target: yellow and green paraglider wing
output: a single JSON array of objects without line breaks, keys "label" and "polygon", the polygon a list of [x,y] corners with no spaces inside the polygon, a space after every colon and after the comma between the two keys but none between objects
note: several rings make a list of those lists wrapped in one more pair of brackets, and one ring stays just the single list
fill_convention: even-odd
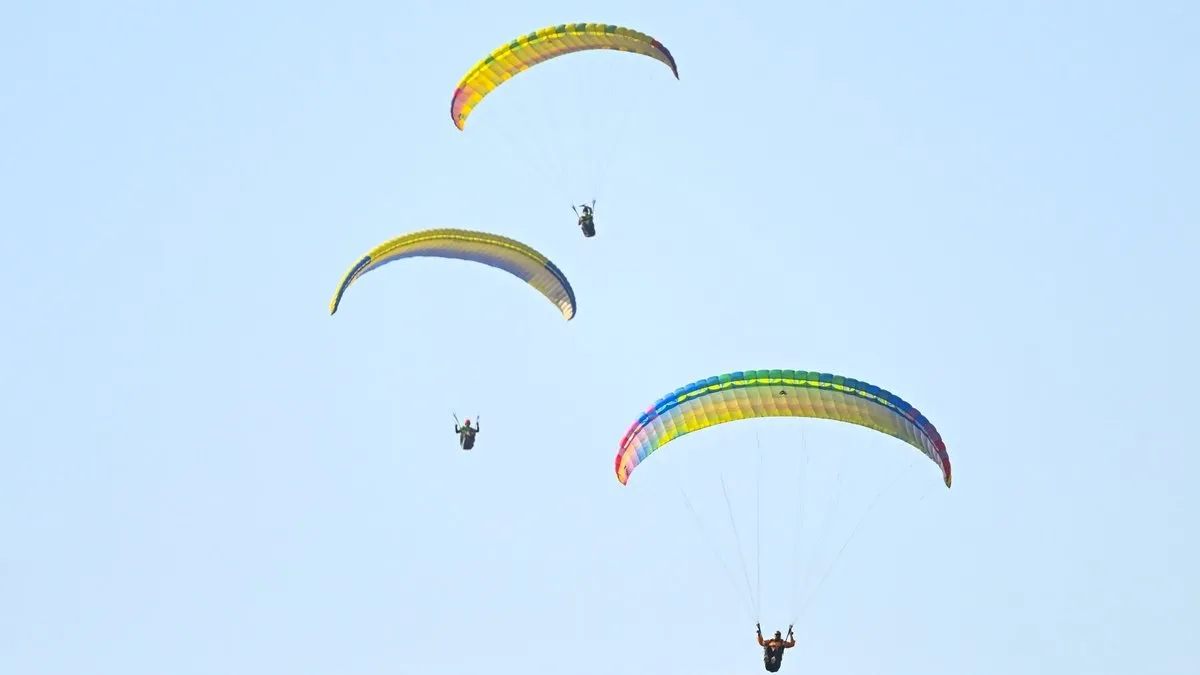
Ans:
[{"label": "yellow and green paraglider wing", "polygon": [[497,49],[474,66],[461,80],[452,98],[451,117],[457,128],[462,130],[472,110],[482,99],[507,80],[539,63],[570,53],[591,50],[611,50],[635,53],[653,58],[667,65],[678,80],[678,69],[673,57],[667,48],[654,38],[629,28],[597,23],[574,23],[544,28],[520,37]]},{"label": "yellow and green paraglider wing", "polygon": [[951,466],[945,446],[937,430],[923,414],[899,397],[874,385],[837,375],[795,370],[757,370],[734,372],[697,381],[662,397],[633,423],[621,441],[615,462],[616,475],[621,484],[626,484],[634,468],[662,446],[683,435],[717,425],[743,419],[766,417],[800,417],[829,419],[863,426],[895,437],[917,448],[940,468],[947,488],[951,486]]},{"label": "yellow and green paraglider wing", "polygon": [[495,234],[457,229],[433,229],[407,234],[384,242],[367,253],[347,272],[330,304],[330,314],[336,313],[344,294],[351,284],[368,272],[393,261],[413,257],[438,257],[474,261],[504,270],[528,283],[559,308],[565,319],[572,320],[577,310],[575,294],[568,280],[555,264],[536,250],[518,241]]}]

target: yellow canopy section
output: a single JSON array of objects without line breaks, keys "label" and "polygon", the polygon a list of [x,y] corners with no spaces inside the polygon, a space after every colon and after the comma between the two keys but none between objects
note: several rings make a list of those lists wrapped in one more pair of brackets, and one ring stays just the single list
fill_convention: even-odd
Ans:
[{"label": "yellow canopy section", "polygon": [[451,118],[458,129],[463,130],[467,118],[482,99],[507,80],[537,64],[565,54],[590,50],[613,50],[639,54],[653,58],[669,66],[675,77],[679,78],[677,66],[669,50],[654,38],[629,28],[597,23],[574,23],[544,28],[520,37],[497,49],[473,67],[461,80],[453,96],[451,106]]},{"label": "yellow canopy section", "polygon": [[330,304],[330,313],[335,314],[348,287],[366,273],[397,260],[413,257],[437,257],[473,261],[503,270],[521,279],[537,290],[558,308],[566,320],[572,319],[576,312],[575,294],[568,280],[555,264],[539,252],[521,242],[496,234],[465,230],[443,228],[410,233],[384,242],[367,253],[347,272]]}]

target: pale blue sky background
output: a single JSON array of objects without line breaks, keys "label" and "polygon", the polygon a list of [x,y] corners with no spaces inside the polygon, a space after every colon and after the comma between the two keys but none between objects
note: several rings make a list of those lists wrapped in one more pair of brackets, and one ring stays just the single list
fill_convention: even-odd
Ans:
[{"label": "pale blue sky background", "polygon": [[[618,440],[639,412],[673,387],[730,370],[779,367],[833,371],[891,388],[928,414],[948,442],[957,480],[947,492],[929,462],[916,463],[866,520],[806,609],[783,672],[904,674],[1175,673],[1195,668],[1199,615],[1195,423],[1200,159],[1200,12],[1194,3],[1085,1],[763,3],[697,2],[9,2],[0,13],[0,210],[5,256],[0,409],[0,673],[277,675],[531,673],[720,675],[763,672],[748,614],[692,522],[666,467],[710,481],[686,485],[726,553],[735,551],[717,479],[723,455],[753,576],[755,435],[768,462],[846,454],[847,532],[876,489],[919,456],[902,443],[859,429],[781,419],[738,424],[677,440],[621,487],[611,471]],[[335,318],[326,308],[342,272],[369,247],[396,234],[440,225],[492,230],[526,241],[555,260],[576,286],[580,315],[568,324],[528,286],[485,267],[437,260],[391,265],[355,285]],[[679,60],[680,82],[656,62],[617,54],[568,57],[485,101],[461,134],[447,117],[457,79],[491,48],[541,25],[596,20],[636,27],[664,40]],[[767,468],[762,581],[764,629],[787,624],[796,480]],[[529,167],[546,159],[568,168],[614,146],[618,155],[601,186],[595,240],[580,237],[563,191]],[[579,101],[573,77],[590,85],[598,112],[543,126],[525,111]],[[457,450],[450,411],[485,419],[476,453]],[[635,111],[619,135],[604,102]]]}]

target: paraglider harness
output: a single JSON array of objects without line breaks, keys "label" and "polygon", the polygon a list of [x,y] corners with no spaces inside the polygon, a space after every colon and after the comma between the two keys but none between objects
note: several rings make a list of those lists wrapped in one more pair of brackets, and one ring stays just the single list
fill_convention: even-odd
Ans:
[{"label": "paraglider harness", "polygon": [[[780,669],[783,655],[786,648],[781,644],[775,647],[764,646],[764,666],[767,671],[772,673],[776,672]],[[790,641],[793,639],[793,627],[789,626],[788,632],[785,640]]]},{"label": "paraglider harness", "polygon": [[585,237],[589,238],[595,236],[595,230],[593,216],[595,201],[594,199],[590,206],[586,205],[579,205],[583,210],[582,215],[573,204],[572,208],[576,213],[578,217],[578,224]]},{"label": "paraglider harness", "polygon": [[475,435],[480,431],[479,422],[479,416],[476,417],[476,426],[472,427],[469,419],[466,425],[460,426],[458,418],[455,413],[454,417],[455,423],[455,431],[459,436],[461,450],[468,451],[473,448],[475,441]]}]

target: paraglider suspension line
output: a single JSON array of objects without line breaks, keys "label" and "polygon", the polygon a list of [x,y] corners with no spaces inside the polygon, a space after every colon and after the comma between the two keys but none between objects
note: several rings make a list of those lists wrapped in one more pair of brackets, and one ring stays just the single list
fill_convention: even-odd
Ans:
[{"label": "paraglider suspension line", "polygon": [[[735,538],[740,561],[741,561],[748,592],[753,600],[754,596],[754,590],[749,578],[748,570],[748,566],[745,561],[741,543],[726,486],[722,473],[721,478],[722,489],[727,508],[727,512]],[[757,602],[752,602],[756,621],[760,618],[758,606]]]},{"label": "paraglider suspension line", "polygon": [[[804,571],[798,591],[802,594],[812,576],[812,570],[815,566],[817,561],[817,554],[828,535],[830,522],[833,514],[841,500],[844,473],[841,464],[847,454],[843,452],[839,457],[839,466],[833,496],[829,505],[826,510],[819,529],[819,535],[815,541],[808,557],[811,562],[803,567]],[[793,615],[793,624],[798,620],[800,612],[796,609],[800,598],[794,595],[792,599]]]},{"label": "paraglider suspension line", "polygon": [[[636,105],[623,105],[623,111],[615,137],[609,146],[605,157],[602,161],[599,172],[595,175],[592,190],[593,195],[598,195],[603,188],[610,168],[617,154],[617,149],[627,133],[633,110],[643,110],[643,105],[648,95],[653,76],[648,73],[643,77],[641,92],[635,100]],[[582,95],[579,100],[587,100]]]},{"label": "paraglider suspension line", "polygon": [[[728,581],[732,587],[736,590],[737,586],[733,573],[728,564],[720,554],[718,549],[704,526],[703,521],[689,499],[686,492],[679,483],[676,477],[677,486],[678,484],[685,505],[691,513],[703,538],[707,540],[711,551],[724,570]],[[747,611],[751,618],[755,618],[756,613],[752,601],[748,607],[746,603],[743,599],[743,608]]]},{"label": "paraglider suspension line", "polygon": [[797,494],[796,511],[796,523],[790,569],[794,571],[791,574],[791,587],[789,597],[791,601],[791,609],[794,620],[797,614],[796,609],[796,603],[798,575],[795,571],[799,556],[801,533],[803,526],[804,511],[803,507],[806,491],[804,487],[810,457],[807,451],[805,430],[801,428],[801,453],[804,459],[800,466]]},{"label": "paraglider suspension line", "polygon": [[755,435],[759,458],[756,485],[756,597],[756,606],[761,607],[761,528],[761,491],[763,456],[759,435],[757,431]]},{"label": "paraglider suspension line", "polygon": [[842,545],[833,559],[826,568],[796,614],[797,620],[814,598],[831,571],[876,506],[892,489],[916,464],[915,460],[904,469],[900,470],[890,483],[878,492],[873,500],[856,524],[848,538]]}]

